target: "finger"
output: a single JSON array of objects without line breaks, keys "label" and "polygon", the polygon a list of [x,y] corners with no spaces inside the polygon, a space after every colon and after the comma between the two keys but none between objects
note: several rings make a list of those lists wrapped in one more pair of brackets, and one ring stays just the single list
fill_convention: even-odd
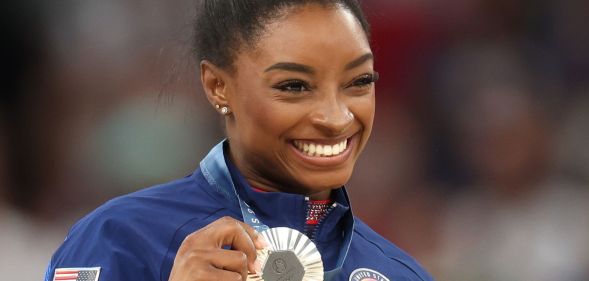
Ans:
[{"label": "finger", "polygon": [[[247,256],[242,251],[220,249],[209,254],[209,262],[217,268],[234,272],[240,274],[243,278],[245,281],[248,273],[248,261]],[[250,270],[250,272],[254,272]]]},{"label": "finger", "polygon": [[[230,228],[225,230],[229,232],[233,231],[232,227],[236,226],[235,224],[239,225],[247,234],[253,242],[255,247],[258,249],[262,249],[268,247],[269,245],[262,236],[258,234],[254,228],[247,224],[241,221],[235,219],[231,217],[226,216],[221,218],[210,224],[207,228],[218,228],[219,226],[228,227]],[[221,243],[225,243],[221,246],[229,245],[231,241],[225,240]]]},{"label": "finger", "polygon": [[221,269],[219,269],[215,268],[211,270],[211,276],[205,280],[221,280],[226,281],[224,280],[233,281],[242,281],[246,280],[247,276],[242,275],[238,273]]},{"label": "finger", "polygon": [[[246,255],[241,251],[221,249],[217,249],[199,250],[191,250],[189,254],[182,256],[176,256],[169,280],[228,280],[221,277],[215,277],[222,271],[232,272],[236,277],[230,277],[230,280],[246,280],[248,274],[247,261]],[[221,275],[227,275],[226,272]]]},{"label": "finger", "polygon": [[237,221],[245,230],[251,238],[254,243],[256,249],[263,249],[269,247],[269,243],[265,240],[263,236],[258,233],[254,228],[247,224],[243,222],[239,221]]},{"label": "finger", "polygon": [[180,272],[182,271],[175,272],[173,267],[170,279],[171,280],[230,280],[241,281],[245,280],[242,274],[236,272],[218,268],[217,268],[208,264],[207,265],[195,267],[196,266],[191,266],[188,271]]},{"label": "finger", "polygon": [[195,243],[199,246],[204,248],[209,247],[220,248],[224,246],[231,246],[231,248],[242,252],[247,256],[248,269],[253,272],[256,270],[255,259],[256,261],[256,249],[253,241],[257,239],[258,235],[251,227],[241,222],[229,217],[223,217],[210,224],[203,229],[202,233],[198,232],[193,234],[200,236]]},{"label": "finger", "polygon": [[[242,252],[246,255],[247,259],[247,267],[250,272],[254,272],[260,268],[259,264],[256,264],[257,256],[256,247],[254,241],[258,240],[258,235],[253,228],[246,224],[240,221],[234,220],[236,219],[229,218],[230,222],[229,225],[231,229],[233,225],[238,227],[234,232],[236,236],[224,236],[225,240],[223,245],[230,245],[226,243],[230,243],[232,249],[237,250]],[[230,239],[232,241],[227,241]]]}]

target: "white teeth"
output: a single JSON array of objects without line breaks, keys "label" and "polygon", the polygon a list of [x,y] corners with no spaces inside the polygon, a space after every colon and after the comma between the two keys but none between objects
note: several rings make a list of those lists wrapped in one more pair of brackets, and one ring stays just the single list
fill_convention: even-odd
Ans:
[{"label": "white teeth", "polygon": [[324,147],[324,155],[329,156],[333,155],[332,154],[332,146],[326,145]]},{"label": "white teeth", "polygon": [[323,145],[317,144],[316,147],[316,153],[319,157],[320,156],[322,155],[324,151],[323,152],[324,147]]},{"label": "white teeth", "polygon": [[335,155],[339,154],[340,152],[340,146],[339,144],[335,144],[334,146],[333,144],[332,150],[332,154]]},{"label": "white teeth", "polygon": [[313,142],[294,141],[294,145],[302,152],[309,156],[323,157],[327,157],[334,156],[338,155],[345,151],[347,147],[347,139],[335,144],[331,145],[312,143]]}]

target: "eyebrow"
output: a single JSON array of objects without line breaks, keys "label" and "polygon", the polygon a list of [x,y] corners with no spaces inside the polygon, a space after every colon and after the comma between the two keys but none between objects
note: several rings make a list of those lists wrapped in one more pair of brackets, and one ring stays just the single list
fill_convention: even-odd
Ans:
[{"label": "eyebrow", "polygon": [[361,65],[365,62],[369,60],[373,60],[374,58],[373,54],[371,53],[367,53],[349,63],[345,66],[345,70],[349,70],[357,67]]},{"label": "eyebrow", "polygon": [[264,72],[268,72],[272,70],[283,70],[296,72],[300,72],[308,74],[314,74],[315,70],[311,67],[306,65],[296,63],[286,62],[281,62],[273,65],[266,69]]},{"label": "eyebrow", "polygon": [[[282,70],[295,72],[299,72],[307,74],[314,74],[315,70],[311,67],[306,65],[296,63],[288,62],[281,62],[273,65],[267,68],[264,72],[268,72],[274,70]],[[372,53],[368,53],[361,56],[353,61],[345,65],[345,70],[349,70],[357,67],[361,65],[365,62],[374,58]]]}]

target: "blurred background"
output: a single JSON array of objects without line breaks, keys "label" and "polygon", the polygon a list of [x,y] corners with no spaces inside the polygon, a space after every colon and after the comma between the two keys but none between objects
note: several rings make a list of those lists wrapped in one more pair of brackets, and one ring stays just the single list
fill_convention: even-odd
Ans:
[{"label": "blurred background", "polygon": [[[589,280],[589,27],[589,2],[585,0],[365,0],[364,6],[373,28],[372,44],[381,78],[377,85],[377,112],[373,136],[348,187],[357,214],[372,227],[416,257],[440,281],[558,280],[569,281]],[[192,173],[205,153],[223,137],[221,121],[202,94],[190,48],[194,1],[114,1],[14,1],[2,4],[2,73],[0,115],[0,272],[6,280],[41,280],[50,257],[74,222],[109,198]]]}]

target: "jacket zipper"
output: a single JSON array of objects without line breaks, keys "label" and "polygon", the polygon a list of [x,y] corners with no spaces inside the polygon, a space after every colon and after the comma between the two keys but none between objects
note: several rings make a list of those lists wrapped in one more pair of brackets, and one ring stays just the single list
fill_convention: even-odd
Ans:
[{"label": "jacket zipper", "polygon": [[[317,232],[322,225],[323,221],[327,218],[331,211],[337,206],[337,202],[333,202],[325,212],[319,219],[319,220],[314,229],[312,233],[306,233],[307,236],[313,241],[315,240]],[[305,229],[307,230],[308,228],[306,221],[309,214],[309,197],[305,197],[306,204],[305,211],[306,209],[305,216]]]}]

